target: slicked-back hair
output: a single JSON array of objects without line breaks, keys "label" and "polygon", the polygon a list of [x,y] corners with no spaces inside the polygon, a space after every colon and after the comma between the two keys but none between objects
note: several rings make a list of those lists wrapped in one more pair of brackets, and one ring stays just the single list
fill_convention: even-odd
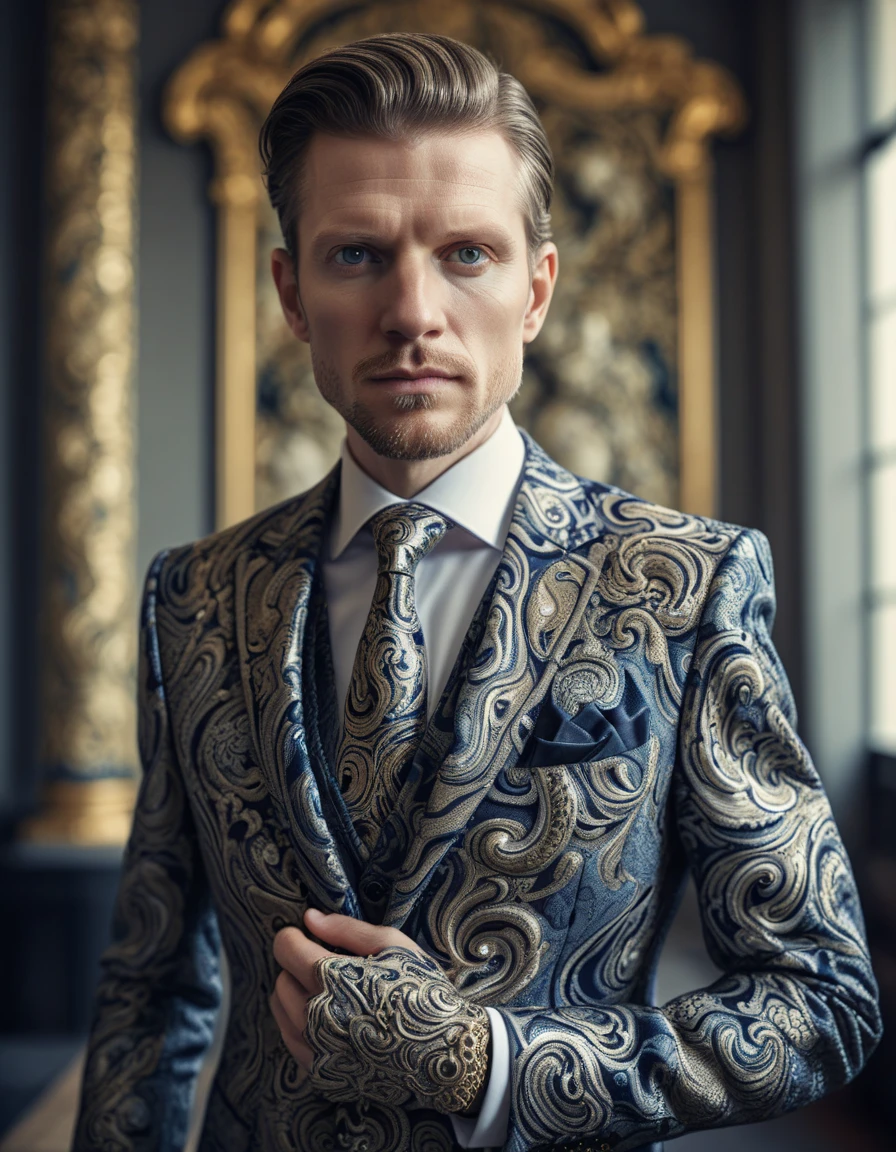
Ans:
[{"label": "slicked-back hair", "polygon": [[493,129],[501,133],[520,158],[520,192],[530,256],[550,237],[550,211],[553,188],[553,159],[545,132],[530,97],[518,80],[497,68],[483,53],[463,42],[441,35],[405,33],[371,36],[324,53],[299,69],[279,96],[262,126],[259,143],[267,191],[279,218],[285,244],[294,262],[297,258],[297,223],[303,192],[302,171],[305,154],[314,132],[345,137],[377,136],[395,141],[431,131],[462,132]]}]

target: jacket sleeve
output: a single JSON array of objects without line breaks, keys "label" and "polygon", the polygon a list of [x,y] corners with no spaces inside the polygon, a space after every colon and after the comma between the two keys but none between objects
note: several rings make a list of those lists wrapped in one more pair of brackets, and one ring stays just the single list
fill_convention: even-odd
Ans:
[{"label": "jacket sleeve", "polygon": [[172,741],[156,625],[156,592],[166,556],[161,554],[150,568],[143,599],[138,679],[140,752],[143,770],[130,837],[126,847],[113,916],[111,940],[102,956],[72,1152],[171,1152],[184,1146],[198,1071],[212,1038],[222,990],[219,966],[219,935],[186,790]]},{"label": "jacket sleeve", "polygon": [[770,552],[760,532],[742,531],[719,564],[705,604],[684,689],[673,789],[679,831],[696,884],[706,946],[723,975],[711,986],[677,997],[660,1008],[629,1004],[500,1010],[508,1025],[511,1053],[511,1105],[507,1152],[576,1143],[577,1148],[625,1150],[688,1131],[764,1120],[809,1102],[846,1083],[858,1073],[881,1034],[879,1007],[853,875],[818,775],[795,731],[795,712],[789,686],[770,639],[774,602]]}]

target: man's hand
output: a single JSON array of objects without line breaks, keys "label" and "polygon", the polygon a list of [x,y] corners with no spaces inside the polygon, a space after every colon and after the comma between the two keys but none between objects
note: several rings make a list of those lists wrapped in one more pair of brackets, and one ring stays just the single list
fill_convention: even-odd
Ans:
[{"label": "man's hand", "polygon": [[305,928],[348,955],[334,953],[309,938],[298,928],[283,928],[274,939],[274,956],[283,968],[269,1002],[288,1049],[319,1091],[336,1102],[368,1095],[384,1103],[403,1104],[412,1093],[441,1112],[476,1113],[484,1095],[490,1050],[490,1031],[485,1010],[460,995],[436,963],[415,942],[397,929],[368,924],[350,917],[307,910]]},{"label": "man's hand", "polygon": [[[312,940],[298,927],[287,927],[278,932],[274,939],[273,954],[283,970],[278,977],[269,1003],[287,1048],[307,1075],[311,1070],[314,1055],[304,1036],[307,1020],[308,1000],[324,991],[314,972],[314,964],[322,958],[337,955]],[[325,914],[315,909],[307,909],[304,918],[305,925],[314,935],[349,955],[366,956],[374,954],[387,947],[397,945],[422,953],[418,945],[398,929],[369,923],[337,913]]]}]

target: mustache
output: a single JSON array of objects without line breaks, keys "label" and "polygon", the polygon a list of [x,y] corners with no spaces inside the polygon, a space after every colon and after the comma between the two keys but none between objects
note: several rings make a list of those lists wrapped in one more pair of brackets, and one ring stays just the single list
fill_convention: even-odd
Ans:
[{"label": "mustache", "polygon": [[425,366],[439,369],[452,376],[471,378],[475,376],[475,366],[467,358],[443,352],[412,351],[409,358],[407,352],[389,350],[383,353],[359,361],[352,371],[352,382],[357,385],[372,374],[384,374],[397,369],[412,368]]}]

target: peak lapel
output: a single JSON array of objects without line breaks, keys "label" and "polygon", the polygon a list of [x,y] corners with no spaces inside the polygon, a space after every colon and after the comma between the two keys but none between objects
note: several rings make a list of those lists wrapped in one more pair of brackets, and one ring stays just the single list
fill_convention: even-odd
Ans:
[{"label": "peak lapel", "polygon": [[[579,480],[553,462],[529,437],[525,437],[527,450],[523,478],[498,571],[482,637],[456,701],[453,744],[437,772],[425,803],[408,798],[402,818],[414,831],[407,854],[396,871],[384,923],[399,927],[406,919],[441,859],[462,833],[501,769],[515,764],[534,722],[533,716],[549,689],[558,662],[565,652],[600,576],[607,548],[599,539],[601,526]],[[574,555],[569,554],[589,542],[592,546]]]},{"label": "peak lapel", "polygon": [[338,466],[320,484],[268,521],[251,548],[240,552],[236,566],[236,625],[242,678],[256,754],[272,793],[285,807],[305,880],[321,909],[358,915],[358,902],[325,815],[307,747],[301,672],[311,594],[326,525],[338,489]]}]

